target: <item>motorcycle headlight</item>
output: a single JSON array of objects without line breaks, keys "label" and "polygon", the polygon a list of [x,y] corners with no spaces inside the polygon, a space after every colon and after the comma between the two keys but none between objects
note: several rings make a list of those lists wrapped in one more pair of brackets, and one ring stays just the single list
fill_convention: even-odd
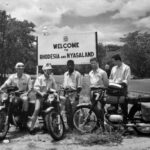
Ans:
[{"label": "motorcycle headlight", "polygon": [[1,100],[4,101],[8,99],[8,94],[6,93],[2,93],[1,96]]},{"label": "motorcycle headlight", "polygon": [[55,95],[53,94],[49,94],[48,97],[47,101],[51,103],[51,102],[55,100]]}]

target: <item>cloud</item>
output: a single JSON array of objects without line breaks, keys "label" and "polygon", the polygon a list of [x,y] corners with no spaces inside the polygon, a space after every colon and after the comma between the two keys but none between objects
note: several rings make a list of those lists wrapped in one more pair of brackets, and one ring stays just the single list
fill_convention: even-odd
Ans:
[{"label": "cloud", "polygon": [[54,33],[68,33],[83,32],[98,31],[99,35],[99,42],[105,42],[103,43],[113,42],[119,43],[119,38],[123,36],[123,34],[134,31],[139,29],[144,30],[149,28],[150,21],[148,14],[150,10],[150,0],[91,0],[29,0],[31,1],[23,0],[1,0],[0,6],[0,10],[5,9],[11,16],[16,18],[20,20],[28,20],[29,22],[33,22],[36,26],[36,30],[37,34],[42,34],[43,27],[47,27],[49,33],[53,34]]},{"label": "cloud", "polygon": [[148,11],[149,13],[150,11],[150,1],[148,0],[129,0],[128,2],[123,5],[123,7],[120,7],[119,11],[120,12],[116,14],[112,17],[115,18],[126,18],[139,19],[137,18],[142,17],[146,15]]},{"label": "cloud", "polygon": [[150,15],[149,17],[145,17],[141,19],[134,22],[134,23],[138,28],[142,30],[144,30],[148,29],[146,30],[150,29]]}]

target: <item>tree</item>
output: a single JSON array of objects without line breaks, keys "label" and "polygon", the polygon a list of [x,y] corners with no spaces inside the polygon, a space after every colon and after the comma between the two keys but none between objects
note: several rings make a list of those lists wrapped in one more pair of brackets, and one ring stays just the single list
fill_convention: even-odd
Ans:
[{"label": "tree", "polygon": [[[31,22],[25,21],[27,20],[21,21],[19,21],[14,18],[5,14],[5,22],[3,22],[3,35],[2,44],[0,48],[0,67],[1,77],[11,73],[14,72],[14,67],[16,63],[20,61],[26,64],[26,72],[35,73],[36,67],[36,49],[33,45],[34,40],[35,42],[35,37],[31,34],[35,31],[34,30],[35,25]],[[1,24],[0,26],[2,26],[2,22]]]},{"label": "tree", "polygon": [[136,31],[131,33],[130,33],[126,35],[122,38],[121,37],[121,41],[125,43],[123,47],[122,48],[122,53],[124,57],[124,58],[130,66],[131,68],[132,73],[139,77],[150,77],[150,34],[146,33],[148,32],[142,33],[138,32],[140,31]]}]

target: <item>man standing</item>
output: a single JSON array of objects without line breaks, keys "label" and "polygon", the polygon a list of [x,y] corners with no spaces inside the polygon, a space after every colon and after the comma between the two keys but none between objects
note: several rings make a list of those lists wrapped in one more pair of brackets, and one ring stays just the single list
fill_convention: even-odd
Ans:
[{"label": "man standing", "polygon": [[[126,96],[127,94],[128,88],[128,84],[130,79],[131,73],[130,67],[124,63],[123,63],[120,55],[119,54],[115,54],[117,55],[112,56],[112,61],[115,66],[113,67],[111,71],[110,78],[109,82],[112,83],[116,83],[122,85],[122,87],[123,95]],[[126,103],[122,105],[122,108],[124,115],[127,116],[127,105]],[[125,123],[126,121],[126,117],[124,119]],[[114,106],[116,105],[113,106],[118,107],[118,105]]]},{"label": "man standing", "polygon": [[73,119],[72,115],[74,114],[72,114],[76,107],[79,103],[79,97],[81,89],[82,89],[81,84],[81,74],[77,71],[75,69],[74,61],[72,60],[68,60],[67,63],[67,67],[68,71],[66,72],[65,72],[64,76],[64,80],[63,87],[66,88],[73,89],[77,90],[77,92],[72,94],[72,95],[69,96],[69,100],[68,98],[66,101],[65,107],[66,111],[68,126],[71,128],[69,129],[73,129],[73,122],[72,117]]},{"label": "man standing", "polygon": [[[89,74],[90,80],[90,87],[108,87],[109,81],[107,75],[107,73],[103,70],[100,68],[99,69],[99,65],[98,62],[96,58],[92,58],[91,60],[90,58],[91,67],[92,69]],[[98,118],[101,122],[104,123],[104,107],[102,103],[99,103],[99,108],[97,105],[96,110],[98,117]],[[91,93],[91,102],[94,103],[94,100],[92,90]],[[103,129],[104,128],[104,124],[103,124],[102,125]]]},{"label": "man standing", "polygon": [[0,89],[4,89],[9,86],[11,85],[16,86],[17,86],[20,91],[24,91],[24,95],[23,93],[20,97],[23,102],[23,108],[21,116],[21,120],[23,125],[23,129],[27,127],[26,126],[28,115],[27,110],[28,112],[28,93],[31,89],[32,88],[32,84],[31,77],[28,75],[24,73],[24,64],[21,62],[19,62],[15,65],[16,73],[11,75],[5,82],[1,87]]},{"label": "man standing", "polygon": [[115,66],[112,68],[109,80],[110,84],[112,81],[112,83],[116,83],[120,84],[125,88],[125,92],[127,92],[126,89],[127,91],[127,87],[130,79],[131,73],[130,67],[124,63],[123,63],[121,58],[119,54],[115,54],[117,55],[112,56],[112,62]]}]

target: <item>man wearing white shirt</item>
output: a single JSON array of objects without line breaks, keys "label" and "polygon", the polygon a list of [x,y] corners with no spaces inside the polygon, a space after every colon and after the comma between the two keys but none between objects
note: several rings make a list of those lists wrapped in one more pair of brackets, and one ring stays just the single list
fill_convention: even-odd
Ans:
[{"label": "man wearing white shirt", "polygon": [[[130,67],[124,63],[123,63],[120,55],[119,54],[115,54],[117,55],[112,56],[112,61],[115,66],[112,68],[109,80],[110,83],[116,83],[121,85],[122,86],[122,90],[125,97],[127,94],[128,88],[128,84],[130,79],[131,73]],[[125,116],[127,116],[127,105],[126,103],[122,105],[122,109]],[[117,108],[119,106],[117,105],[113,105]]]},{"label": "man wearing white shirt", "polygon": [[127,89],[131,74],[131,71],[129,66],[122,62],[122,60],[119,54],[117,54],[112,57],[112,61],[115,66],[112,68],[109,80],[110,84],[111,82],[113,83],[117,83],[122,85],[124,89],[126,95],[127,93]]},{"label": "man wearing white shirt", "polygon": [[[99,65],[98,62],[96,58],[92,58],[90,61],[92,70],[90,71],[89,75],[90,83],[90,87],[108,87],[109,81],[107,75],[107,73],[103,70],[100,68],[99,69]],[[98,103],[97,107],[96,105],[96,110],[98,117],[99,120],[103,123],[104,123],[104,105],[102,103]],[[94,99],[92,91],[91,92],[91,102],[94,103],[95,99]],[[104,128],[104,124],[102,124],[103,129]]]},{"label": "man wearing white shirt", "polygon": [[69,99],[67,99],[65,103],[65,108],[66,110],[67,120],[68,125],[72,131],[73,127],[73,119],[72,121],[73,116],[72,116],[74,111],[76,107],[79,103],[79,97],[82,87],[81,78],[81,74],[76,70],[75,69],[75,65],[73,60],[68,60],[67,63],[67,67],[68,71],[64,73],[64,79],[63,86],[66,90],[66,88],[78,90],[77,91],[76,93],[71,93],[73,94],[69,95]]}]

